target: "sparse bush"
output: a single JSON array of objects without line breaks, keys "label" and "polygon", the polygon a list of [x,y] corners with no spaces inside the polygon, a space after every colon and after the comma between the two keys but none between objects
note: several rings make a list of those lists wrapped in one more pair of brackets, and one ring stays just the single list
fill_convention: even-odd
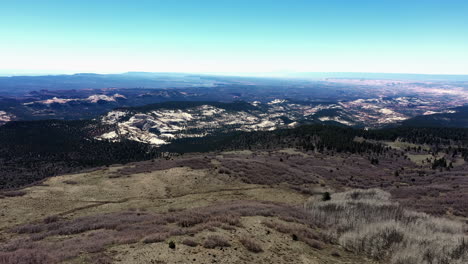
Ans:
[{"label": "sparse bush", "polygon": [[183,209],[179,208],[170,207],[169,209],[168,207],[168,212],[172,213],[177,212],[183,211],[181,210]]},{"label": "sparse bush", "polygon": [[219,227],[225,230],[234,231],[237,229],[234,227],[235,226],[223,224]]},{"label": "sparse bush", "polygon": [[292,241],[301,241],[316,249],[320,249],[324,248],[324,244],[317,240],[321,237],[309,228],[301,226],[286,224],[276,221],[266,221],[262,223],[268,227],[276,230],[281,233],[290,234]]},{"label": "sparse bush", "polygon": [[292,185],[290,188],[303,194],[310,195],[314,195],[318,193],[320,193],[320,191],[312,187],[308,187]]},{"label": "sparse bush", "polygon": [[229,242],[224,238],[216,235],[212,235],[208,237],[207,237],[203,244],[204,247],[206,248],[210,248],[210,249],[218,247],[229,247],[231,246]]},{"label": "sparse bush", "polygon": [[331,200],[331,196],[329,192],[324,192],[322,195],[322,201],[327,201]]},{"label": "sparse bush", "polygon": [[3,264],[39,264],[46,263],[48,264],[57,263],[56,259],[45,252],[41,250],[35,249],[21,249],[11,252],[0,252],[0,263]]},{"label": "sparse bush", "polygon": [[229,174],[227,175],[231,174],[231,171],[228,169],[224,168],[220,168],[218,171],[218,173],[223,174]]},{"label": "sparse bush", "polygon": [[197,242],[191,239],[187,238],[183,240],[182,243],[183,244],[187,246],[194,247],[195,247],[199,244]]},{"label": "sparse bush", "polygon": [[43,222],[47,224],[56,222],[60,219],[59,216],[55,215],[54,216],[50,216],[45,218],[43,221]]},{"label": "sparse bush", "polygon": [[175,249],[176,247],[175,242],[171,241],[168,243],[168,245],[170,249]]},{"label": "sparse bush", "polygon": [[[302,226],[301,228],[277,224],[279,229],[289,234],[296,233],[300,240],[304,237],[314,237],[309,227],[313,225],[308,221],[309,215],[303,208],[275,202],[247,201],[232,201],[202,207],[163,213],[142,212],[137,210],[87,216],[68,219],[52,217],[39,222],[22,225],[6,230],[18,234],[18,238],[0,244],[0,252],[6,251],[11,252],[21,249],[35,249],[48,252],[59,261],[75,257],[86,252],[102,252],[109,244],[129,244],[141,241],[145,243],[155,243],[164,241],[171,236],[194,235],[206,230],[216,230],[217,228],[232,229],[241,225],[240,219],[244,216],[274,216],[281,220],[289,220],[288,224]],[[205,242],[208,247],[226,246],[230,243],[223,238],[218,239],[209,238]],[[57,240],[48,238],[63,234],[63,239]]]},{"label": "sparse bush", "polygon": [[187,232],[188,231],[181,228],[175,228],[177,229],[173,229],[169,231],[169,236],[181,236],[186,234]]},{"label": "sparse bush", "polygon": [[309,201],[305,207],[310,213],[312,221],[327,231],[327,237],[341,245],[346,249],[357,253],[364,254],[377,260],[389,259],[392,264],[448,263],[468,263],[468,237],[464,236],[464,227],[462,223],[457,222],[446,219],[433,217],[423,213],[409,211],[403,208],[397,203],[391,201],[389,193],[377,189],[355,190],[335,194],[332,201]]},{"label": "sparse bush", "polygon": [[302,238],[301,240],[308,245],[313,248],[320,250],[324,249],[325,247],[324,243],[321,242],[317,240],[305,237],[306,238]]},{"label": "sparse bush", "polygon": [[245,248],[250,251],[256,253],[263,252],[263,250],[261,246],[256,242],[252,239],[244,237],[245,238],[240,239],[240,241]]},{"label": "sparse bush", "polygon": [[125,234],[119,237],[115,242],[119,244],[130,244],[137,243],[140,239],[140,235],[138,234],[132,233],[134,234]]},{"label": "sparse bush", "polygon": [[71,185],[75,185],[79,183],[78,182],[73,180],[67,180],[63,181],[63,183]]},{"label": "sparse bush", "polygon": [[8,191],[1,193],[2,196],[9,197],[17,197],[26,195],[26,192],[24,191],[19,190],[17,191]]},{"label": "sparse bush", "polygon": [[394,250],[395,246],[402,242],[404,238],[404,231],[397,222],[393,221],[370,224],[365,230],[353,231],[349,231],[343,234],[339,239],[339,243],[344,247],[349,250],[369,256],[375,259],[384,259]]},{"label": "sparse bush", "polygon": [[162,242],[166,240],[168,238],[168,234],[164,233],[157,233],[148,236],[144,238],[143,238],[142,242],[147,244],[152,243]]},{"label": "sparse bush", "polygon": [[204,222],[206,218],[205,215],[195,213],[190,215],[185,215],[180,218],[177,222],[179,226],[184,227],[190,227]]}]

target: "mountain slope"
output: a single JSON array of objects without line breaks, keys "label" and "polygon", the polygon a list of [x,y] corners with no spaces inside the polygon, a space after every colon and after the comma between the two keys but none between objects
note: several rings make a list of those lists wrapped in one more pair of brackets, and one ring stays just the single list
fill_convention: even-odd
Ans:
[{"label": "mountain slope", "polygon": [[148,146],[137,142],[123,140],[119,142],[112,142],[95,140],[94,136],[113,128],[109,126],[104,126],[94,121],[73,121],[46,120],[42,121],[20,121],[10,122],[0,127],[0,189],[18,187],[42,180],[47,177],[79,170],[85,168],[150,159],[158,155]]},{"label": "mountain slope", "polygon": [[403,121],[402,124],[406,126],[429,127],[455,127],[468,128],[468,106],[464,106],[462,107],[458,107],[453,109],[447,113],[436,113],[428,115],[417,116],[413,118]]},{"label": "mountain slope", "polygon": [[272,130],[297,125],[296,121],[306,120],[299,111],[306,106],[300,106],[296,109],[284,109],[285,106],[265,105],[258,103],[235,102],[231,103],[205,102],[167,102],[140,107],[115,109],[100,119],[102,123],[116,126],[115,130],[101,135],[95,138],[117,141],[123,139],[127,139],[154,145],[160,145],[167,144],[174,139],[200,137],[215,133],[238,131]]}]

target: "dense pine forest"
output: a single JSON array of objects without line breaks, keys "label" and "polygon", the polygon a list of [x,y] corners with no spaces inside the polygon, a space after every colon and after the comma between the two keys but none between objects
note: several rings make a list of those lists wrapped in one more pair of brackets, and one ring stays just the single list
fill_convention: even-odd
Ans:
[{"label": "dense pine forest", "polygon": [[[391,149],[381,141],[401,141],[428,145],[434,154],[442,151],[468,159],[468,129],[448,128],[426,128],[404,127],[376,130],[366,130],[326,125],[305,125],[292,129],[257,132],[235,132],[204,137],[179,139],[170,144],[157,148],[145,144],[127,140],[115,142],[94,139],[94,137],[111,130],[112,125],[103,125],[95,121],[75,121],[46,120],[38,121],[10,122],[0,128],[0,189],[10,189],[30,184],[51,176],[78,171],[83,169],[114,164],[168,157],[168,153],[175,155],[192,152],[224,151],[226,150],[296,148],[306,151],[313,151],[332,154],[336,152],[354,153],[376,157]],[[444,163],[439,161],[438,167]],[[379,161],[373,158],[374,163]]]},{"label": "dense pine forest", "polygon": [[313,124],[315,125],[305,125],[292,129],[283,129],[274,131],[240,132],[214,135],[202,138],[192,139],[180,139],[175,141],[170,145],[162,147],[165,151],[182,153],[187,152],[200,152],[220,150],[253,149],[271,149],[289,147],[298,148],[307,151],[311,150],[321,152],[326,151],[380,154],[390,149],[378,141],[399,141],[411,143],[428,145],[434,153],[447,150],[461,154],[466,160],[468,156],[468,129],[462,128],[433,128],[403,127],[374,130],[365,130],[339,126]]},{"label": "dense pine forest", "polygon": [[85,168],[150,159],[158,156],[158,152],[149,146],[133,141],[112,142],[95,140],[93,136],[106,131],[109,127],[99,125],[93,121],[73,121],[46,120],[38,121],[10,122],[0,128],[0,188],[13,188],[36,182],[50,176],[77,171]]}]

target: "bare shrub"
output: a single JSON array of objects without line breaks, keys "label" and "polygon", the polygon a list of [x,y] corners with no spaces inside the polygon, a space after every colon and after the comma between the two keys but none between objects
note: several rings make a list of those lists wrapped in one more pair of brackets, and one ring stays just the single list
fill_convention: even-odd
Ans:
[{"label": "bare shrub", "polygon": [[59,216],[55,215],[51,216],[49,216],[45,218],[44,218],[43,222],[47,224],[56,222],[60,219]]},{"label": "bare shrub", "polygon": [[231,174],[231,171],[228,169],[224,168],[220,168],[218,171],[218,173],[223,174],[229,174],[227,175]]},{"label": "bare shrub", "polygon": [[306,187],[298,185],[291,185],[290,188],[303,194],[307,195],[311,195],[320,194],[321,192],[315,188],[313,187]]},{"label": "bare shrub", "polygon": [[1,193],[0,193],[2,196],[9,197],[16,197],[23,196],[27,194],[25,191],[17,190],[19,191],[8,191]]},{"label": "bare shrub", "polygon": [[187,246],[194,247],[196,247],[198,244],[195,240],[187,238],[185,239],[181,242],[181,243]]},{"label": "bare shrub", "polygon": [[196,214],[188,215],[189,214],[181,216],[177,222],[178,225],[182,227],[189,227],[193,226],[197,224],[203,223],[205,221],[205,217],[203,214],[199,214],[195,213]]},{"label": "bare shrub", "polygon": [[404,235],[404,229],[400,227],[399,223],[392,221],[387,222],[375,223],[367,226],[365,230],[360,230],[359,232],[349,231],[343,234],[339,239],[340,244],[347,249],[355,252],[362,253],[375,259],[383,259],[385,258],[394,251],[396,246],[403,241]]},{"label": "bare shrub", "polygon": [[301,240],[302,241],[311,247],[316,249],[321,250],[325,248],[325,244],[324,243],[317,240],[305,237],[302,237]]},{"label": "bare shrub", "polygon": [[223,224],[219,227],[225,230],[231,231],[235,231],[236,229],[235,227],[230,225]]},{"label": "bare shrub", "polygon": [[[299,223],[305,226],[313,226],[309,221],[310,215],[301,208],[281,203],[253,201],[232,201],[201,207],[162,213],[141,212],[137,210],[79,217],[69,220],[64,218],[52,217],[40,221],[19,226],[6,231],[18,234],[18,238],[0,244],[0,252],[11,252],[21,249],[35,249],[50,253],[55,258],[60,261],[75,257],[86,252],[102,252],[109,244],[129,244],[138,242],[151,243],[162,242],[170,236],[178,236],[193,235],[206,230],[216,231],[217,228],[232,230],[241,225],[240,219],[244,216],[274,216],[280,219],[287,219],[291,225]],[[223,239],[209,238],[205,244],[209,247],[211,242],[215,246],[225,246],[230,244]],[[300,237],[312,237],[309,231],[301,230],[294,230]],[[58,241],[54,236],[63,236]]]},{"label": "bare shrub", "polygon": [[79,183],[78,182],[73,180],[67,180],[63,181],[63,183],[71,185],[75,185]]},{"label": "bare shrub", "polygon": [[241,238],[240,241],[245,248],[250,251],[256,253],[263,252],[263,250],[261,246],[256,242],[253,239],[245,237],[243,238]]},{"label": "bare shrub", "polygon": [[0,252],[0,264],[16,264],[20,263],[23,264],[45,264],[45,263],[49,264],[57,263],[57,260],[48,254],[44,251],[36,249],[21,249],[11,252]]},{"label": "bare shrub", "polygon": [[213,249],[211,248],[222,247],[229,247],[231,246],[229,242],[224,238],[217,235],[211,235],[207,237],[203,244],[203,247]]},{"label": "bare shrub", "polygon": [[287,234],[290,234],[293,241],[301,241],[305,243],[313,248],[318,249],[322,249],[326,246],[318,240],[322,238],[318,234],[311,229],[303,226],[292,225],[290,224],[285,224],[278,221],[264,221],[263,224],[268,227],[274,229],[279,232]]},{"label": "bare shrub", "polygon": [[389,260],[394,264],[447,263],[468,263],[468,237],[464,235],[464,227],[462,223],[435,217],[423,213],[408,211],[397,203],[391,201],[389,193],[377,189],[355,190],[334,194],[331,201],[308,201],[305,206],[312,218],[311,220],[327,231],[327,237],[341,245],[348,250],[369,256],[377,260]]},{"label": "bare shrub", "polygon": [[168,207],[168,212],[172,212],[171,213],[182,211],[182,210],[183,209],[179,208],[170,207],[169,209]]},{"label": "bare shrub", "polygon": [[211,163],[211,159],[207,159],[200,157],[190,157],[186,158],[181,158],[166,160],[158,159],[153,162],[149,161],[135,163],[135,166],[128,166],[118,170],[115,174],[119,177],[126,175],[136,174],[141,173],[147,173],[153,171],[164,170],[177,167],[189,167],[196,170],[201,169],[208,169],[214,167]]},{"label": "bare shrub", "polygon": [[176,228],[169,231],[169,233],[170,236],[181,236],[187,234],[187,230],[185,230],[181,228]]},{"label": "bare shrub", "polygon": [[133,233],[126,233],[116,238],[116,243],[121,244],[131,244],[135,243],[139,241],[141,237],[141,235]]},{"label": "bare shrub", "polygon": [[146,238],[143,238],[142,242],[147,244],[152,243],[162,242],[166,240],[169,237],[167,233],[156,233],[158,234],[154,234],[144,237]]}]

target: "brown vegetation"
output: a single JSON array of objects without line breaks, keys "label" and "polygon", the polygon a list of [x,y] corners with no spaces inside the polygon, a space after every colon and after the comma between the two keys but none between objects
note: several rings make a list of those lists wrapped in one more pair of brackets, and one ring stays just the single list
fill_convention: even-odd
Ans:
[{"label": "brown vegetation", "polygon": [[263,250],[260,244],[259,244],[251,238],[245,237],[240,239],[241,244],[248,250],[252,252],[257,253],[263,252]]},{"label": "brown vegetation", "polygon": [[203,243],[203,247],[211,249],[218,247],[230,247],[231,245],[228,241],[228,240],[220,236],[216,235],[209,235]]},{"label": "brown vegetation", "polygon": [[355,190],[334,194],[330,201],[310,201],[306,206],[314,222],[324,230],[329,240],[337,242],[347,249],[360,254],[364,254],[378,260],[388,260],[393,264],[448,263],[468,263],[468,237],[463,235],[466,227],[461,223],[406,210],[396,202],[390,201],[390,194],[377,189],[368,190]]},{"label": "brown vegetation", "polygon": [[[462,215],[467,212],[468,182],[461,168],[429,174],[418,173],[414,164],[402,158],[380,158],[378,165],[372,164],[364,157],[353,155],[346,159],[339,155],[306,154],[300,155],[273,152],[268,154],[232,154],[177,158],[166,163],[160,161],[139,163],[108,173],[123,176],[187,164],[194,168],[207,170],[196,175],[207,175],[241,184],[250,183],[261,184],[260,189],[285,190],[302,199],[315,195],[305,208],[282,203],[253,201],[231,201],[197,207],[211,203],[214,199],[190,209],[180,209],[180,203],[169,204],[159,210],[167,213],[153,213],[151,208],[146,211],[138,209],[98,215],[76,214],[73,220],[60,212],[53,216],[7,230],[3,237],[13,237],[0,246],[0,263],[53,263],[74,258],[86,254],[103,254],[111,246],[139,243],[142,248],[147,243],[158,243],[171,240],[193,248],[177,247],[192,250],[202,249],[205,245],[217,247],[222,243],[210,236],[205,239],[207,234],[241,233],[240,243],[250,252],[260,252],[269,248],[266,241],[242,234],[243,229],[249,228],[242,217],[259,216],[268,233],[278,231],[275,235],[296,246],[313,248],[313,252],[337,259],[341,254],[343,261],[348,253],[342,250],[334,251],[334,244],[341,244],[346,250],[394,264],[433,263],[466,263],[468,239],[462,235],[466,229],[462,224],[406,210],[406,205],[431,213],[442,214],[449,208],[453,209],[452,213]],[[324,192],[333,188],[339,189],[344,186],[352,186],[365,188],[382,186],[386,191],[390,191],[399,203],[392,201],[389,193],[374,189],[331,194],[327,199],[322,199]],[[254,196],[230,196],[226,199],[262,199]],[[236,246],[236,241],[230,236],[223,241]],[[170,196],[187,194],[168,189]],[[84,181],[78,179],[78,185],[65,187],[75,189]],[[214,197],[213,188],[208,190],[210,196]],[[265,254],[248,254],[253,258]],[[284,162],[271,162],[280,158]],[[394,174],[395,169],[399,171],[398,176]],[[62,179],[59,184],[64,187]]]},{"label": "brown vegetation", "polygon": [[[324,249],[324,244],[317,240],[321,239],[321,235],[317,232],[306,226],[300,225],[293,225],[285,223],[278,221],[274,221],[270,220],[268,221],[264,221],[263,224],[268,227],[282,233],[291,234],[292,240],[297,241],[301,241],[316,249]],[[309,226],[314,226],[313,222],[308,222]]]},{"label": "brown vegetation", "polygon": [[194,247],[198,246],[198,242],[195,241],[195,240],[188,238],[187,238],[183,240],[182,243],[183,244],[190,247]]},{"label": "brown vegetation", "polygon": [[[212,153],[201,155],[188,154],[168,160],[157,159],[153,161],[138,162],[117,170],[112,177],[119,177],[134,174],[179,167],[189,167],[193,169],[204,169],[219,173],[233,179],[239,179],[245,183],[271,185],[286,183],[293,189],[305,195],[313,195],[317,193],[309,186],[321,184],[337,189],[345,187],[358,189],[379,188],[387,191],[403,205],[424,212],[437,215],[444,215],[450,207],[452,215],[468,216],[468,181],[466,177],[466,171],[468,164],[457,166],[448,170],[432,170],[430,164],[421,165],[411,161],[405,155],[405,151],[397,150],[390,150],[378,156],[379,164],[372,164],[372,157],[368,154],[344,154],[326,150],[322,153],[308,152],[290,152],[272,151],[268,153],[254,152],[247,154],[226,153],[222,158]],[[273,162],[282,159],[284,162]]]},{"label": "brown vegetation", "polygon": [[9,191],[1,192],[0,194],[0,198],[1,196],[8,197],[16,197],[26,195],[26,192],[24,191],[18,190],[16,191]]},{"label": "brown vegetation", "polygon": [[[293,220],[299,223],[307,223],[308,216],[302,209],[279,203],[252,201],[234,201],[227,203],[217,204],[209,206],[159,214],[137,211],[132,211],[89,216],[68,220],[57,218],[48,218],[38,223],[22,225],[14,228],[9,231],[23,235],[2,245],[0,249],[0,258],[9,259],[17,258],[25,252],[30,255],[41,251],[41,257],[47,257],[51,259],[50,263],[54,263],[54,260],[61,261],[75,257],[85,252],[91,253],[103,251],[107,247],[111,245],[133,243],[140,241],[144,243],[154,243],[161,242],[172,236],[194,235],[205,230],[216,231],[216,228],[237,227],[241,226],[240,218],[244,216],[261,216],[268,217],[275,216],[289,221]],[[226,247],[229,243],[223,238],[210,236],[203,242],[203,246],[208,248],[219,247]],[[61,239],[46,239],[62,235]],[[191,242],[186,241],[182,244],[196,245]],[[0,263],[15,263],[8,260]]]},{"label": "brown vegetation", "polygon": [[70,180],[66,180],[62,182],[66,184],[75,185],[79,183],[76,181]]}]

